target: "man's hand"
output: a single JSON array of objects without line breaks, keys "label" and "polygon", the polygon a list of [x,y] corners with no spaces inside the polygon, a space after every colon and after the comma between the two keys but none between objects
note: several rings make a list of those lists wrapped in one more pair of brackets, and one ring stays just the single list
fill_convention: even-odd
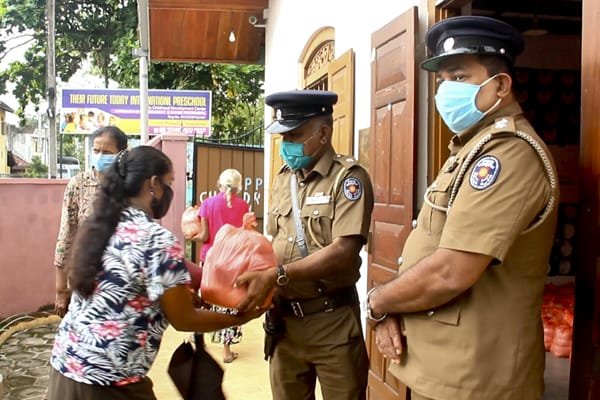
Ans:
[{"label": "man's hand", "polygon": [[262,308],[266,298],[274,288],[276,280],[276,268],[272,268],[262,271],[252,271],[246,272],[239,276],[235,283],[236,288],[237,287],[247,286],[247,295],[235,308],[243,313],[252,311],[257,309]]},{"label": "man's hand", "polygon": [[391,315],[387,318],[375,326],[376,344],[379,350],[384,356],[386,358],[390,359],[392,363],[399,363],[401,354],[403,350],[401,338],[401,334],[399,320]]},{"label": "man's hand", "polygon": [[67,289],[63,289],[65,290],[60,290],[56,291],[54,313],[62,318],[66,314],[68,306],[70,301],[71,295],[71,291]]}]

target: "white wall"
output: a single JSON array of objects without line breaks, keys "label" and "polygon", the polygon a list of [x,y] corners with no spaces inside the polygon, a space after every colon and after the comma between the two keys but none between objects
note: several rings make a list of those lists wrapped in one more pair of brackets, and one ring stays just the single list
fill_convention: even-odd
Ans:
[{"label": "white wall", "polygon": [[[372,0],[368,1],[350,0],[271,0],[267,11],[265,69],[265,94],[298,88],[300,72],[299,60],[303,49],[312,35],[323,27],[332,26],[335,30],[335,53],[337,57],[350,49],[354,50],[355,60],[355,118],[354,131],[355,152],[358,151],[358,130],[370,127],[371,85],[371,34],[413,6],[418,6],[426,0]],[[419,149],[419,194],[424,190],[426,165],[426,140],[421,139]],[[265,182],[270,182],[270,168],[269,161],[271,156],[270,139],[265,137]],[[362,278],[358,285],[360,295],[364,295],[366,291],[367,259],[363,253]],[[421,138],[426,138],[425,130],[426,107],[419,107],[419,126]],[[421,6],[419,15],[420,25],[418,42],[421,42],[426,25],[426,17]],[[265,121],[269,123],[271,116],[271,107],[265,107]],[[420,76],[420,82],[426,82],[426,72]],[[426,89],[422,84],[419,93],[426,93]],[[419,101],[422,105],[426,99],[421,98]]]}]

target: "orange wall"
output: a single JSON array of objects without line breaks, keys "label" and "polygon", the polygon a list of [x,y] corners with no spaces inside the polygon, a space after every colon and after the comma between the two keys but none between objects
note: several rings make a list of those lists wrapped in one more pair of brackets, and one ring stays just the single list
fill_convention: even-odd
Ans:
[{"label": "orange wall", "polygon": [[[54,303],[54,269],[53,262],[55,245],[59,227],[63,195],[67,180],[31,179],[8,179],[0,179],[0,320],[10,315],[35,311],[42,306]],[[180,218],[185,206],[186,137],[178,135],[164,135],[148,144],[160,149],[172,159],[176,177],[174,184],[174,199],[168,214],[160,221],[164,226],[175,234],[180,241],[184,239],[180,229]]]}]

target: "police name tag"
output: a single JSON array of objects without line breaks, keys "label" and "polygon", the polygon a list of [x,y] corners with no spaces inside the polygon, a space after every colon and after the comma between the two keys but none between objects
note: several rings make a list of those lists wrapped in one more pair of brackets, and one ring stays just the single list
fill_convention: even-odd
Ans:
[{"label": "police name tag", "polygon": [[314,196],[308,196],[306,200],[306,205],[313,205],[328,204],[330,201],[331,196],[329,195],[316,195]]}]

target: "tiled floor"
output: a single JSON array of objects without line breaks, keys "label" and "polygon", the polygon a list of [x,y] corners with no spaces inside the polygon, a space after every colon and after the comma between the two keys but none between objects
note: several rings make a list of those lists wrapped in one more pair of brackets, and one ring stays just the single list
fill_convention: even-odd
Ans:
[{"label": "tiled floor", "polygon": [[[42,400],[47,382],[48,360],[56,326],[52,324],[45,324],[16,332],[0,346],[0,372],[4,377],[4,400]],[[244,336],[240,344],[233,346],[233,350],[239,353],[239,358],[229,364],[222,363],[222,346],[210,342],[208,333],[206,336],[207,350],[224,366],[225,372],[223,387],[228,400],[266,400],[271,399],[268,374],[268,364],[262,358],[263,343],[262,320],[258,319],[249,323],[243,327]],[[181,333],[170,328],[164,336],[160,351],[150,373],[158,400],[176,400],[181,399],[166,372],[170,357],[175,348],[184,340],[190,337],[190,333]],[[547,353],[546,380],[546,393],[542,400],[568,400],[569,359],[557,358]],[[322,398],[317,390],[317,400]]]},{"label": "tiled floor", "polygon": [[[228,400],[261,400],[271,399],[268,372],[268,363],[263,360],[263,341],[262,318],[244,325],[242,343],[232,346],[232,350],[240,354],[234,362],[227,364],[222,363],[222,346],[210,342],[210,334],[205,334],[205,341],[209,352],[223,367],[225,371],[223,387]],[[190,337],[189,333],[178,332],[169,327],[165,335],[157,358],[149,374],[155,384],[155,392],[158,400],[176,400],[181,398],[166,372],[171,354],[182,341]]]},{"label": "tiled floor", "polygon": [[567,400],[568,398],[569,377],[570,359],[564,358],[558,358],[547,352],[546,355],[545,382],[545,392],[543,400]]}]

